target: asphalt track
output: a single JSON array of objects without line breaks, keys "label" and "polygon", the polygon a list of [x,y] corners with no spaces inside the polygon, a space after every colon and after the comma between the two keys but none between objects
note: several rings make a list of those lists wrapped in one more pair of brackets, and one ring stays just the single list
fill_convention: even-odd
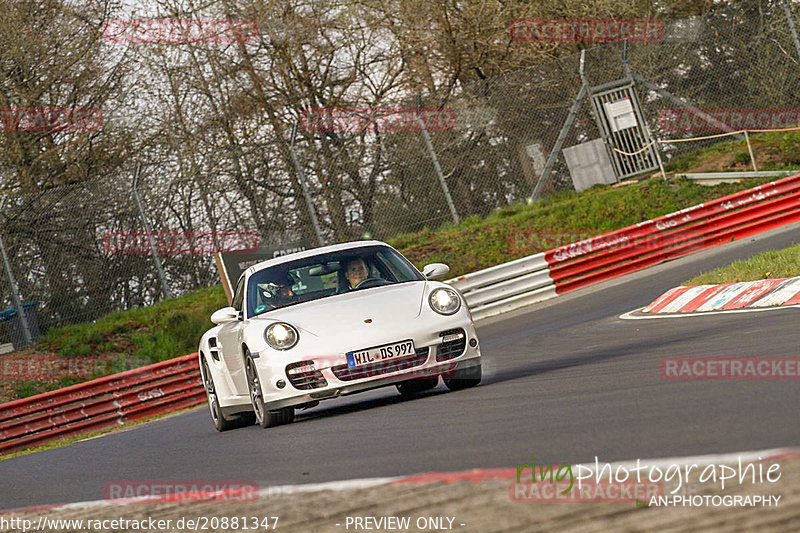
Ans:
[{"label": "asphalt track", "polygon": [[518,463],[552,464],[624,460],[695,455],[796,446],[800,443],[799,387],[797,381],[664,381],[659,373],[659,359],[669,356],[798,356],[800,309],[679,319],[624,321],[618,315],[642,306],[692,275],[768,249],[778,249],[800,242],[800,224],[711,250],[587,289],[478,325],[486,377],[479,388],[449,394],[442,387],[414,399],[401,399],[393,387],[323,403],[319,407],[300,413],[295,424],[264,430],[255,426],[220,434],[213,429],[205,406],[190,412],[73,445],[0,462],[0,509],[55,503],[103,499],[105,483],[122,481],[249,481],[263,486],[491,467],[511,467]]}]

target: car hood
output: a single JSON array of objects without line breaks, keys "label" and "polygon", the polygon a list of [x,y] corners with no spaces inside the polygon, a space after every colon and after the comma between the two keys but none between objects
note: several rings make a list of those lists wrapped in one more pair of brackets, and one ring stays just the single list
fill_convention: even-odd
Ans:
[{"label": "car hood", "polygon": [[[398,325],[401,321],[416,319],[421,313],[427,282],[417,281],[359,290],[296,305],[266,313],[261,316],[265,319],[284,321],[317,336],[340,335],[344,332],[349,332],[356,336],[361,329],[373,330],[377,327],[388,327]],[[367,323],[368,318],[373,322]]]}]

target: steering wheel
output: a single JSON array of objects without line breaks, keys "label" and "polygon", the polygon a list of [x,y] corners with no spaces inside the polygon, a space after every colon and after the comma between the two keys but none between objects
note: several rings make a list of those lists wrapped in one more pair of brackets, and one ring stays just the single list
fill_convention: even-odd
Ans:
[{"label": "steering wheel", "polygon": [[390,284],[390,282],[381,278],[370,277],[363,280],[356,285],[353,289],[363,288],[367,288],[373,286],[378,286]]}]

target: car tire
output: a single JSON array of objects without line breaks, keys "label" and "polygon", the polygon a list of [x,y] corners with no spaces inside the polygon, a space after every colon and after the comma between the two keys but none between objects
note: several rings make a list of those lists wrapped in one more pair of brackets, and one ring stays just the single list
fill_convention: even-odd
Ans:
[{"label": "car tire", "polygon": [[255,422],[255,416],[251,413],[246,413],[232,417],[226,416],[219,405],[212,377],[207,365],[205,358],[201,358],[202,371],[201,375],[207,398],[212,421],[216,429],[221,432],[246,426],[251,425]]},{"label": "car tire", "polygon": [[446,386],[450,391],[454,391],[473,387],[479,384],[482,378],[482,369],[481,365],[478,365],[456,370],[447,376],[443,376],[443,380]]},{"label": "car tire", "polygon": [[435,388],[438,384],[438,376],[432,376],[434,377],[419,378],[396,384],[396,387],[399,393],[404,396],[411,395],[427,391]]},{"label": "car tire", "polygon": [[263,428],[267,428],[289,423],[293,421],[295,412],[294,407],[288,407],[276,410],[267,410],[263,400],[263,396],[254,361],[250,354],[245,352],[245,369],[247,378],[248,388],[254,412],[254,422]]}]

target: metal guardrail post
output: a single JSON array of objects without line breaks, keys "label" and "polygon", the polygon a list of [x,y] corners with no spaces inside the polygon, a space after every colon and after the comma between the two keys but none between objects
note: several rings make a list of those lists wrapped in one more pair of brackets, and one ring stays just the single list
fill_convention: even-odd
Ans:
[{"label": "metal guardrail post", "polygon": [[298,177],[313,227],[319,246],[324,246],[325,243],[316,213],[305,178],[305,174],[303,169],[299,162],[295,147],[295,142],[298,124],[296,120],[292,128],[291,137],[289,146],[293,161]]},{"label": "metal guardrail post", "polygon": [[459,224],[460,220],[448,187],[446,180],[436,153],[425,125],[418,112],[420,105],[420,98],[418,94],[417,99],[417,108],[416,119],[421,129],[422,135],[432,161],[452,218],[455,224]]},{"label": "metal guardrail post", "polygon": [[7,254],[1,234],[0,235],[0,253],[1,253],[12,294],[20,319],[26,344],[31,344],[33,341],[30,329],[19,292]]},{"label": "metal guardrail post", "polygon": [[152,230],[145,214],[143,208],[138,192],[138,182],[141,166],[139,162],[136,167],[133,184],[133,191],[135,200],[137,204],[141,220],[145,230],[160,280],[165,298],[170,299],[172,296],[167,283],[165,275],[159,255],[156,249],[152,234]]}]

